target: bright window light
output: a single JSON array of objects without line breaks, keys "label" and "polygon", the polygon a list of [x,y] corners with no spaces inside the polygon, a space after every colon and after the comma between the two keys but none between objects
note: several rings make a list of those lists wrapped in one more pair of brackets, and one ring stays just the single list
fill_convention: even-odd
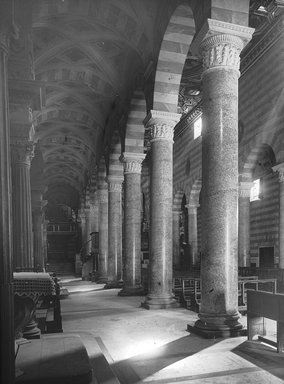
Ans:
[{"label": "bright window light", "polygon": [[260,179],[257,179],[253,181],[253,186],[251,187],[250,194],[250,201],[253,201],[260,200]]},{"label": "bright window light", "polygon": [[197,137],[201,136],[202,128],[202,120],[200,116],[194,123],[194,139],[199,138]]}]

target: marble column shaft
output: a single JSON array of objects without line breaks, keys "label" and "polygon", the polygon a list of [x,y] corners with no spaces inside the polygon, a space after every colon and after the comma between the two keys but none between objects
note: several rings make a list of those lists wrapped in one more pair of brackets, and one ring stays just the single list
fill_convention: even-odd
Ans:
[{"label": "marble column shaft", "polygon": [[31,160],[33,155],[33,142],[26,142],[23,140],[12,141],[11,145],[12,153],[12,175],[13,197],[13,241],[14,263],[15,268],[34,268],[33,255],[33,244],[32,221],[30,173]]},{"label": "marble column shaft", "polygon": [[188,239],[191,249],[191,256],[192,260],[191,261],[192,265],[196,265],[198,262],[198,256],[197,227],[197,209],[199,205],[188,204],[186,207],[187,207],[188,211]]},{"label": "marble column shaft", "polygon": [[122,263],[122,233],[121,229],[122,225],[122,207],[121,196],[123,177],[111,177],[109,176],[107,180],[108,184],[108,283],[112,284],[116,284],[122,277],[121,271]]},{"label": "marble column shaft", "polygon": [[284,162],[273,167],[273,170],[278,173],[279,187],[279,268],[284,269]]},{"label": "marble column shaft", "polygon": [[[201,50],[203,57],[204,72],[202,77],[203,85],[203,120],[202,143],[202,249],[201,272],[201,300],[199,318],[195,326],[209,332],[224,332],[241,329],[242,327],[238,320],[240,316],[238,309],[238,86],[240,53],[244,45],[243,40],[238,36],[225,33],[221,35],[219,31],[205,38],[201,44]],[[228,27],[224,24],[224,29]],[[228,33],[232,32],[228,28]]]},{"label": "marble column shaft", "polygon": [[151,145],[152,159],[150,203],[151,210],[150,213],[150,255],[149,278],[149,290],[143,306],[148,309],[155,309],[172,307],[177,305],[173,295],[173,264],[173,245],[172,238],[173,234],[172,221],[173,191],[173,134],[174,128],[179,119],[179,115],[174,113],[154,111],[151,111],[145,121],[146,126],[150,126],[151,132]]},{"label": "marble column shaft", "polygon": [[180,230],[179,226],[180,216],[180,211],[173,211],[173,265],[175,269],[176,270],[180,269],[180,262],[181,264],[180,255]]},{"label": "marble column shaft", "polygon": [[250,194],[251,188],[253,184],[250,182],[241,182],[239,188],[239,214],[238,237],[238,263],[239,267],[250,267]]},{"label": "marble column shaft", "polygon": [[98,272],[99,280],[97,281],[105,282],[107,281],[108,251],[108,189],[99,189],[98,193],[99,205],[99,251]]},{"label": "marble column shaft", "polygon": [[43,250],[43,216],[42,207],[40,206],[33,210],[33,224],[34,232],[33,230],[34,238],[34,267],[40,271],[43,271],[44,266],[45,266]]},{"label": "marble column shaft", "polygon": [[[0,187],[1,191],[0,208],[1,225],[0,230],[1,234],[0,239],[0,250],[1,254],[0,263],[0,279],[1,321],[0,326],[1,348],[1,383],[13,383],[15,375],[15,367],[14,318],[14,304],[13,279],[12,270],[13,272],[12,243],[12,228],[11,179],[10,146],[9,111],[8,82],[8,70],[7,66],[9,38],[1,28],[0,41],[0,122],[1,126],[0,131],[0,143],[1,163],[0,172],[1,180]],[[9,8],[2,9],[2,6],[7,6],[8,2],[0,4],[1,15],[6,21],[8,27],[10,21],[5,13]],[[12,2],[10,2],[10,7],[12,7]]]},{"label": "marble column shaft", "polygon": [[130,154],[124,153],[124,194],[125,198],[124,203],[124,226],[125,230],[124,245],[123,274],[124,287],[120,294],[141,294],[142,287],[141,284],[141,164],[145,156],[142,154]]}]

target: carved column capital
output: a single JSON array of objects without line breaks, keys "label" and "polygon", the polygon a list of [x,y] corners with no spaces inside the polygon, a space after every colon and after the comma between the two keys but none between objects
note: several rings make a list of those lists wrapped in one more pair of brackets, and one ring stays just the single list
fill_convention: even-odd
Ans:
[{"label": "carved column capital", "polygon": [[241,25],[239,25],[212,19],[207,19],[205,23],[192,43],[191,49],[194,53],[201,54],[203,58],[204,71],[212,68],[219,67],[227,67],[239,71],[240,61],[240,53],[245,46],[251,39],[254,29]]},{"label": "carved column capital", "polygon": [[284,163],[281,163],[273,167],[272,168],[274,172],[275,173],[277,174],[279,183],[282,183],[284,180]]},{"label": "carved column capital", "polygon": [[123,177],[108,176],[106,179],[106,180],[108,184],[108,191],[111,192],[121,192],[122,190]]},{"label": "carved column capital", "polygon": [[252,185],[253,187],[253,182],[249,181],[243,181],[239,183],[239,197],[242,198],[249,198],[250,196]]},{"label": "carved column capital", "polygon": [[141,174],[142,164],[142,163],[145,158],[145,154],[133,153],[124,152],[122,157],[121,160],[123,162],[124,166],[124,174],[135,173]]},{"label": "carved column capital", "polygon": [[238,71],[240,64],[240,53],[243,47],[243,43],[240,37],[229,35],[222,34],[220,35],[213,35],[208,37],[202,42],[200,47],[202,52],[203,60],[203,64],[204,70],[219,66],[225,67],[229,67]]},{"label": "carved column capital", "polygon": [[184,205],[186,206],[184,207],[188,209],[188,213],[191,214],[196,214],[198,206],[199,208],[200,206],[200,205],[196,203],[190,203],[186,205]]},{"label": "carved column capital", "polygon": [[161,111],[150,110],[150,112],[144,121],[145,128],[150,128],[150,138],[151,142],[158,140],[164,140],[173,141],[174,129],[175,125],[177,124],[180,119],[180,114]]},{"label": "carved column capital", "polygon": [[31,161],[34,156],[34,142],[32,141],[26,141],[20,138],[14,139],[12,137],[11,142],[12,158],[12,162],[15,164],[20,164],[24,165],[29,166],[31,165]]}]

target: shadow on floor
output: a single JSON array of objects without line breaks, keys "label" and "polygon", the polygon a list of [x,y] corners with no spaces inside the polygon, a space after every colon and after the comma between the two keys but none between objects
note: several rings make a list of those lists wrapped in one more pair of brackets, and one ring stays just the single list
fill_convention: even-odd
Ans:
[{"label": "shadow on floor", "polygon": [[[201,339],[195,335],[188,335],[159,347],[152,351],[137,355],[128,359],[115,363],[114,362],[110,364],[112,369],[118,378],[121,384],[131,384],[138,383],[157,372],[179,361],[197,353],[204,349],[216,344],[216,340],[208,339]],[[140,378],[134,369],[134,367],[139,367]],[[222,339],[218,339],[219,343]]]},{"label": "shadow on floor", "polygon": [[257,341],[246,341],[231,351],[250,362],[268,372],[284,381],[284,354],[278,354],[275,349],[272,348]]}]

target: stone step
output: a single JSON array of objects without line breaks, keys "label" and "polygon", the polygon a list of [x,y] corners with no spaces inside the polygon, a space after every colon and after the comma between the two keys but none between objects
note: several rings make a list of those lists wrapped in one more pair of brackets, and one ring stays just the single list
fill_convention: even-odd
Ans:
[{"label": "stone step", "polygon": [[16,383],[35,384],[41,383],[42,384],[88,384],[92,382],[92,369],[86,349],[79,335],[65,335],[59,334],[50,336],[45,335],[40,339],[34,340],[30,340],[30,343],[26,344],[20,346],[16,360],[16,372],[18,375],[16,378]]}]

